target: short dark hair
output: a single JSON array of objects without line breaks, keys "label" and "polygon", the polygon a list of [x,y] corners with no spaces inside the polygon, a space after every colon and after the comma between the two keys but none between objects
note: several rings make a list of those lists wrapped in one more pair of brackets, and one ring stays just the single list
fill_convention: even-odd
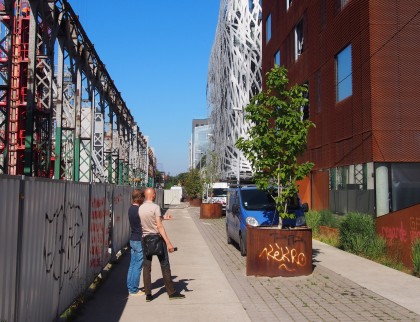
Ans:
[{"label": "short dark hair", "polygon": [[132,192],[132,201],[136,203],[141,204],[144,202],[144,191],[140,189],[134,189]]}]

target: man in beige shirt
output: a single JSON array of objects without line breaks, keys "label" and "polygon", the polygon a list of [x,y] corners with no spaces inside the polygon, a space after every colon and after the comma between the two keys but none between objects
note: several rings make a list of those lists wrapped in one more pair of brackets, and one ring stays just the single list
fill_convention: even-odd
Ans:
[{"label": "man in beige shirt", "polygon": [[[139,208],[139,213],[142,227],[143,237],[150,234],[160,234],[166,245],[163,256],[158,256],[165,286],[170,299],[180,299],[185,298],[185,295],[181,294],[175,290],[172,279],[168,253],[168,250],[171,254],[175,250],[168,237],[162,223],[160,207],[156,204],[154,202],[156,195],[154,188],[147,188],[144,192],[145,197],[145,201]],[[146,301],[149,302],[154,299],[151,292],[151,270],[152,256],[144,256],[143,273],[144,290],[146,294]]]}]

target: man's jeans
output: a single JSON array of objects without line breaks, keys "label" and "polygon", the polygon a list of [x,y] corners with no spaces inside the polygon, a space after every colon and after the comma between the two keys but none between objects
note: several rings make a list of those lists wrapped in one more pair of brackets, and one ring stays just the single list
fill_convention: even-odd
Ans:
[{"label": "man's jeans", "polygon": [[143,265],[143,250],[141,241],[136,241],[130,240],[131,252],[131,256],[130,265],[128,270],[127,281],[127,287],[129,293],[137,293],[139,290],[139,285],[141,272]]}]

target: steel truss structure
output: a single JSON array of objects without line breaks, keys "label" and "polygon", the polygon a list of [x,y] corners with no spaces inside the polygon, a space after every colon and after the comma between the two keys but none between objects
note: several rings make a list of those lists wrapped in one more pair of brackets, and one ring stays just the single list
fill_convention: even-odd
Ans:
[{"label": "steel truss structure", "polygon": [[259,0],[221,0],[217,29],[210,57],[208,70],[207,95],[210,123],[212,127],[211,144],[218,158],[217,162],[221,175],[221,179],[249,179],[253,174],[249,163],[240,151],[235,147],[235,143],[239,137],[246,136],[250,124],[244,121],[243,112],[244,107],[249,103],[250,98],[259,92],[262,86],[261,67],[261,22],[262,10]]},{"label": "steel truss structure", "polygon": [[0,0],[0,174],[36,176],[84,182],[135,183],[146,185],[155,174],[156,162],[153,151],[148,145],[148,140],[141,132],[125,103],[70,5],[66,0]]}]

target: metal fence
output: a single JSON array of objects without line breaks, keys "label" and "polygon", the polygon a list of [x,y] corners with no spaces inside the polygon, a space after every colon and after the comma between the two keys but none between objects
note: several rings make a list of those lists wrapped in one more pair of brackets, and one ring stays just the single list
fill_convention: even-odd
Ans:
[{"label": "metal fence", "polygon": [[127,211],[131,203],[131,187],[106,184],[95,184],[79,183],[45,179],[1,175],[0,181],[0,321],[16,321],[52,321],[70,305],[74,299],[84,291],[109,261],[112,256],[127,244],[130,232]]}]

